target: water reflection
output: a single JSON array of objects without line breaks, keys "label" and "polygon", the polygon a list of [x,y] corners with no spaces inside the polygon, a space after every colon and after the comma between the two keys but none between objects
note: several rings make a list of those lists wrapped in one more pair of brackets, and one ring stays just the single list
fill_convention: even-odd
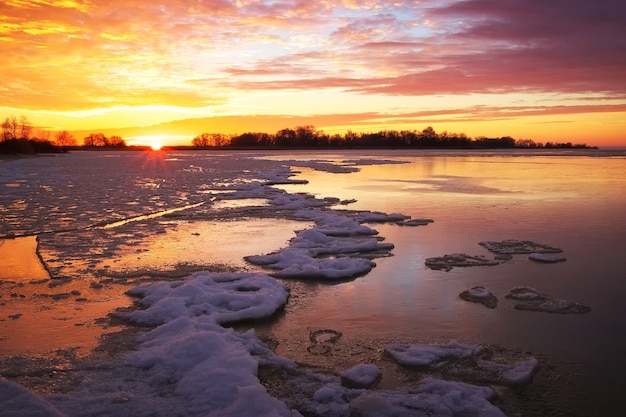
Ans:
[{"label": "water reflection", "polygon": [[244,256],[267,253],[284,247],[294,235],[294,230],[307,226],[304,223],[279,219],[242,219],[227,221],[172,221],[161,224],[161,233],[154,234],[133,245],[132,250],[127,250],[114,258],[103,262],[102,267],[108,270],[107,274],[124,272],[133,273],[139,270],[156,270],[167,271],[178,266],[222,264],[231,267],[246,269],[255,269],[243,260]]},{"label": "water reflection", "polygon": [[[622,158],[610,159],[555,157],[512,157],[508,156],[426,157],[396,155],[409,163],[401,165],[362,166],[358,173],[334,174],[302,168],[300,177],[310,182],[303,186],[284,186],[289,192],[304,191],[318,195],[358,200],[351,208],[395,212],[434,219],[434,223],[425,227],[405,228],[389,225],[373,225],[387,241],[394,244],[393,257],[377,260],[377,267],[367,276],[350,283],[318,288],[307,301],[307,309],[280,321],[272,331],[280,342],[298,336],[305,344],[308,329],[329,327],[363,342],[369,338],[414,341],[445,341],[455,339],[470,343],[491,343],[527,349],[537,355],[546,355],[584,368],[584,377],[593,383],[626,375],[626,364],[619,359],[626,348],[626,325],[623,301],[614,294],[626,292],[626,282],[622,279],[626,264],[623,254],[626,231],[623,214],[626,209],[626,161]],[[530,240],[562,248],[567,261],[558,265],[539,265],[528,260],[527,256],[517,256],[499,266],[455,269],[449,272],[428,270],[424,265],[425,258],[454,253],[491,256],[478,242],[485,240],[502,240],[506,239]],[[511,288],[520,285],[530,286],[549,294],[591,306],[594,311],[584,316],[567,316],[517,311],[504,296]],[[485,286],[500,298],[499,306],[493,310],[461,300],[458,294],[477,285]],[[605,396],[614,386],[605,382],[593,394]],[[312,360],[301,350],[298,360]]]},{"label": "water reflection", "polygon": [[35,236],[28,236],[12,239],[0,239],[0,280],[28,280],[49,278],[48,274],[37,254],[37,241]]}]

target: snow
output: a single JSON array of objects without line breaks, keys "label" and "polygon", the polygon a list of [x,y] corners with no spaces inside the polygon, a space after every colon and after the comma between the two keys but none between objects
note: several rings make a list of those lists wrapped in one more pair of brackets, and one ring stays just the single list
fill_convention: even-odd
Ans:
[{"label": "snow", "polygon": [[57,410],[50,404],[42,398],[18,384],[6,380],[0,377],[0,417],[65,417],[65,415]]},{"label": "snow", "polygon": [[479,298],[485,298],[489,296],[490,292],[484,287],[478,286],[479,287],[474,287],[469,290],[469,292],[472,297]]},{"label": "snow", "polygon": [[497,379],[508,385],[521,385],[530,382],[538,368],[539,362],[534,356],[513,365],[499,363],[483,360],[478,360],[477,365],[480,369],[489,371],[495,374]]},{"label": "snow", "polygon": [[[504,416],[502,412],[488,401],[495,395],[493,389],[460,382],[425,379],[417,387],[394,390],[366,390],[380,378],[380,371],[375,365],[359,364],[334,376],[322,376],[309,371],[299,371],[294,363],[277,355],[256,337],[255,331],[238,332],[219,323],[267,317],[286,302],[286,289],[267,275],[260,273],[214,273],[200,272],[180,281],[150,283],[133,288],[129,293],[141,298],[140,303],[146,309],[120,314],[136,323],[157,325],[153,329],[139,335],[136,350],[125,353],[111,363],[93,367],[81,380],[79,388],[67,394],[52,394],[42,398],[13,383],[0,382],[0,415],[17,416],[25,409],[25,415],[87,417],[98,415],[132,415],[136,417],[202,416],[299,417],[301,413],[334,417],[350,415],[371,416],[426,415],[443,417],[461,415]],[[385,350],[401,364],[439,366],[437,362],[460,358],[471,358],[481,353],[483,348],[451,341],[446,345],[388,345]],[[270,395],[257,377],[259,366],[290,370],[302,374],[291,382],[303,396],[290,392],[293,405]],[[513,383],[523,383],[535,369],[536,361],[529,360],[512,367],[485,362],[482,367]],[[267,308],[257,308],[264,303],[272,304]]]},{"label": "snow", "polygon": [[590,307],[571,301],[543,294],[533,288],[529,287],[518,286],[511,289],[505,298],[521,301],[513,307],[518,310],[543,312],[561,314],[584,314],[589,313],[592,309]]},{"label": "snow", "polygon": [[404,344],[391,344],[385,347],[385,352],[391,356],[399,363],[406,366],[428,366],[447,358],[463,358],[472,356],[481,351],[481,348],[477,346],[465,345],[453,340],[446,345],[426,345]]},{"label": "snow", "polygon": [[486,288],[482,286],[477,286],[462,292],[459,296],[464,300],[479,303],[489,308],[496,308],[498,301],[497,297]]},{"label": "snow", "polygon": [[361,224],[354,218],[328,211],[312,211],[300,211],[295,215],[302,220],[314,221],[316,225],[311,229],[301,231],[290,241],[289,246],[270,254],[245,256],[245,260],[256,265],[261,265],[276,271],[270,274],[275,277],[288,278],[309,278],[331,280],[345,280],[367,274],[376,264],[368,258],[378,256],[386,256],[394,248],[393,244],[380,242],[378,238],[367,237],[378,233],[374,230]]},{"label": "snow", "polygon": [[[270,317],[286,305],[289,295],[287,288],[265,273],[219,273],[197,272],[181,280],[146,283],[127,292],[138,299],[141,309],[116,314],[137,324],[155,327],[137,336],[137,349],[93,366],[74,370],[80,382],[72,391],[41,397],[16,384],[0,379],[0,416],[45,416],[91,417],[97,415],[168,416],[299,416],[303,413],[330,416],[386,416],[409,415],[452,416],[465,415],[504,416],[489,400],[495,395],[493,389],[461,382],[425,379],[417,387],[394,390],[366,390],[380,378],[380,371],[375,365],[359,364],[334,376],[321,376],[309,371],[306,377],[296,382],[302,391],[313,391],[298,407],[270,395],[258,378],[259,366],[297,370],[296,364],[275,354],[250,330],[243,333],[224,326],[236,322]],[[273,277],[337,280],[350,279],[368,273],[375,265],[371,258],[389,255],[394,246],[377,237],[378,232],[365,223],[391,223],[406,226],[427,225],[431,219],[415,219],[396,213],[331,210],[338,198],[319,199],[307,194],[291,194],[272,186],[282,184],[302,184],[307,181],[289,179],[296,173],[287,167],[260,167],[243,172],[225,174],[223,184],[214,179],[210,189],[219,191],[207,200],[207,168],[189,166],[184,184],[160,181],[137,180],[138,186],[151,190],[136,199],[115,154],[105,172],[113,185],[109,205],[117,210],[114,214],[102,213],[101,205],[83,206],[63,202],[58,211],[71,219],[74,230],[110,223],[112,216],[122,221],[148,213],[158,214],[177,210],[180,217],[188,207],[198,207],[194,214],[200,217],[215,209],[209,202],[260,198],[267,202],[264,214],[311,222],[315,226],[298,232],[285,248],[268,254],[248,256],[247,262],[267,267]],[[475,359],[484,349],[451,341],[446,345],[391,344],[384,350],[399,363],[408,366],[441,366],[455,359]],[[538,363],[531,358],[512,366],[479,359],[482,368],[508,383],[521,383],[529,380]],[[28,230],[67,230],[67,220],[56,215],[50,218],[34,216],[22,224],[18,234]],[[352,172],[357,169],[348,163],[342,165],[320,162],[299,164],[336,172]],[[104,245],[103,258],[113,258],[116,245]],[[76,183],[78,196],[89,195],[89,185]],[[454,255],[453,262],[477,261],[473,257]],[[62,170],[69,180],[73,176],[70,165]],[[317,342],[328,333],[315,334]],[[200,207],[193,201],[207,201]],[[66,185],[61,179],[57,185]]]},{"label": "snow", "polygon": [[202,315],[209,317],[217,323],[224,323],[254,319],[270,316],[285,305],[289,294],[286,288],[265,274],[231,273],[212,274],[205,272],[198,272],[182,281],[152,283],[139,286],[129,291],[129,295],[142,297],[140,304],[146,308],[124,315],[129,319],[140,324],[161,324],[181,316],[194,317]]},{"label": "snow", "polygon": [[360,388],[367,388],[375,384],[381,377],[381,371],[377,366],[369,364],[360,364],[344,371],[339,374],[343,384],[349,387]]},{"label": "snow", "polygon": [[505,417],[504,413],[494,406],[488,400],[495,395],[492,389],[485,387],[480,387],[460,382],[456,382],[433,379],[425,379],[418,389],[402,391],[366,391],[351,403],[351,415],[357,415],[361,417],[396,416],[434,416],[441,417],[464,416],[498,417]]},{"label": "snow", "polygon": [[447,345],[411,344],[393,344],[386,347],[385,352],[392,356],[397,362],[404,366],[436,369],[444,373],[452,374],[464,379],[485,381],[495,385],[515,386],[530,383],[540,364],[537,359],[531,356],[512,363],[504,363],[491,360],[493,355],[490,349],[477,346],[465,345],[452,340]]}]

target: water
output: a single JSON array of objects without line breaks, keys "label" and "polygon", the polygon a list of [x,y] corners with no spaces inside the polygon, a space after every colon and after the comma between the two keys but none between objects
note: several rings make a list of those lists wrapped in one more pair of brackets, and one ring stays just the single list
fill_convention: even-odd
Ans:
[{"label": "water", "polygon": [[[626,225],[623,220],[626,204],[626,156],[599,152],[575,153],[416,151],[292,153],[128,152],[78,152],[63,156],[0,162],[0,234],[40,237],[40,252],[54,278],[45,282],[35,272],[28,278],[13,276],[6,263],[1,267],[2,315],[24,314],[20,318],[0,321],[0,355],[72,346],[93,347],[103,330],[96,323],[112,309],[130,302],[122,293],[137,282],[138,272],[152,271],[140,279],[153,279],[222,266],[250,270],[241,257],[279,249],[304,224],[277,218],[257,218],[251,208],[263,206],[263,201],[218,202],[216,196],[257,180],[265,173],[290,167],[301,172],[294,178],[309,180],[308,185],[279,185],[286,191],[358,200],[347,208],[402,213],[417,218],[433,218],[435,223],[417,228],[372,224],[387,241],[394,244],[393,257],[376,260],[378,266],[367,276],[339,284],[288,282],[293,294],[284,314],[270,325],[258,328],[277,341],[277,352],[304,362],[312,360],[304,350],[311,330],[327,328],[343,332],[345,343],[376,348],[388,341],[428,342],[455,339],[463,342],[497,344],[527,351],[556,363],[566,376],[585,383],[572,388],[592,392],[584,405],[611,410],[626,379],[626,323],[623,296],[626,292]],[[478,242],[505,239],[530,240],[561,248],[568,262],[551,265],[531,263],[523,254],[495,267],[456,268],[449,272],[426,269],[425,258],[463,252],[472,255],[490,255]],[[560,315],[519,311],[503,295],[516,285],[531,286],[544,293],[590,306],[594,311],[585,315]],[[495,310],[461,300],[457,294],[476,285],[484,285],[500,298]],[[311,160],[335,162],[350,160],[359,172],[335,173],[312,169]],[[43,334],[40,338],[33,318],[49,310]],[[70,296],[53,301],[34,302],[61,292]],[[372,160],[390,160],[404,164],[373,164]],[[356,359],[337,356],[345,364]]]},{"label": "water", "polygon": [[[626,259],[626,225],[623,220],[626,207],[626,161],[623,157],[599,158],[551,155],[547,156],[450,153],[438,156],[408,155],[391,152],[376,156],[409,161],[406,165],[363,166],[361,172],[338,175],[304,169],[301,176],[311,182],[302,189],[318,195],[333,195],[357,199],[356,208],[400,213],[435,219],[434,224],[419,228],[377,227],[381,235],[395,244],[394,257],[380,260],[376,269],[366,277],[347,284],[317,287],[303,309],[277,325],[274,331],[286,340],[306,326],[329,327],[350,334],[364,334],[384,339],[444,341],[452,338],[472,343],[489,343],[523,348],[538,355],[545,355],[568,365],[560,369],[586,379],[585,389],[593,390],[593,408],[605,406],[609,411],[626,379],[626,362],[622,358],[626,348],[626,308],[624,302]],[[550,265],[536,264],[521,255],[497,267],[458,268],[448,272],[428,270],[424,265],[425,258],[460,252],[472,255],[490,255],[478,242],[505,239],[530,240],[561,248],[568,262]],[[503,297],[513,286],[531,286],[545,293],[591,306],[594,312],[583,316],[524,312],[513,309],[514,302]],[[459,300],[457,294],[476,285],[484,285],[499,297],[499,305],[494,311]]]}]

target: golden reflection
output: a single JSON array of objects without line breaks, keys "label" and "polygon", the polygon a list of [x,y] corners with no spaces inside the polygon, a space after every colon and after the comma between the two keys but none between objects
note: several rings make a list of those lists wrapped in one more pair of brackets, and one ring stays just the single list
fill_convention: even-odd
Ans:
[{"label": "golden reflection", "polygon": [[27,280],[49,278],[48,274],[37,254],[37,241],[35,236],[29,236],[12,239],[0,239],[0,279],[13,280]]}]

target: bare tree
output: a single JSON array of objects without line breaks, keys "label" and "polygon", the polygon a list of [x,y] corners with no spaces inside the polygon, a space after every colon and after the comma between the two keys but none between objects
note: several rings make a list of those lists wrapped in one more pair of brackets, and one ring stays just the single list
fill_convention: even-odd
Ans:
[{"label": "bare tree", "polygon": [[58,132],[55,136],[55,141],[58,147],[59,146],[75,146],[77,145],[77,141],[75,137],[67,131],[65,130],[63,131]]},{"label": "bare tree", "polygon": [[14,139],[18,139],[18,131],[19,123],[17,117],[13,116],[9,116],[11,117],[6,117],[2,124],[3,135],[3,139],[6,140]]},{"label": "bare tree", "polygon": [[32,125],[26,116],[22,115],[21,115],[19,119],[19,123],[20,137],[22,139],[29,139],[33,129]]},{"label": "bare tree", "polygon": [[224,134],[218,133],[203,133],[197,136],[192,139],[192,146],[199,147],[206,147],[211,146],[220,147],[228,144],[229,140],[228,136]]},{"label": "bare tree", "polygon": [[2,130],[2,140],[5,141],[13,138],[11,134],[11,123],[9,117],[8,117],[2,122],[1,126]]}]

